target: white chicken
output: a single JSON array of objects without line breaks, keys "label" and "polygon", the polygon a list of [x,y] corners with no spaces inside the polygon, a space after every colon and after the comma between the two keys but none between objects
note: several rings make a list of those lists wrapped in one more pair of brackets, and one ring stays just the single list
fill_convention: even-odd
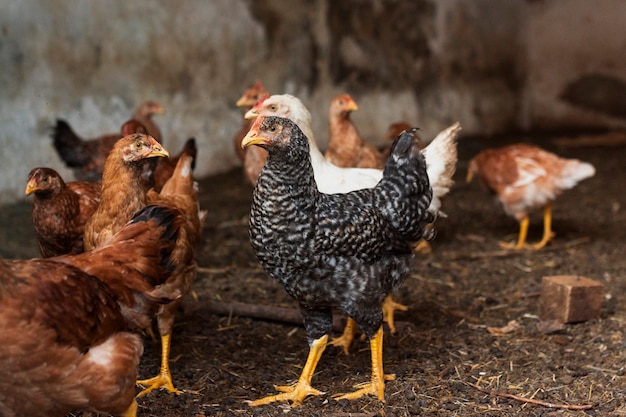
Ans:
[{"label": "white chicken", "polygon": [[310,154],[315,177],[319,191],[327,194],[344,193],[365,188],[370,188],[377,184],[382,177],[382,170],[365,168],[341,168],[326,160],[318,147],[312,131],[311,123],[312,119],[309,111],[299,99],[291,95],[284,94],[282,95],[273,95],[257,104],[244,115],[245,119],[252,119],[261,116],[279,116],[287,118],[296,123],[309,140]]},{"label": "white chicken", "polygon": [[[261,116],[278,116],[287,118],[295,122],[309,140],[310,154],[314,175],[319,191],[327,194],[344,193],[360,189],[374,187],[382,177],[382,170],[369,168],[345,168],[339,167],[327,160],[318,148],[312,129],[312,118],[309,111],[299,98],[288,94],[273,95],[256,103],[254,107],[245,114],[245,119],[251,119]],[[436,215],[441,207],[441,198],[448,193],[453,183],[452,178],[456,168],[457,156],[456,137],[461,128],[458,122],[441,132],[437,136],[423,151],[427,166],[428,177],[433,191],[433,198],[428,210]],[[396,330],[394,322],[394,310],[406,311],[407,307],[394,301],[390,294],[385,300],[383,306],[384,318],[393,334]],[[346,354],[354,336],[357,325],[349,318],[343,335],[331,342],[334,346],[342,346]]]}]

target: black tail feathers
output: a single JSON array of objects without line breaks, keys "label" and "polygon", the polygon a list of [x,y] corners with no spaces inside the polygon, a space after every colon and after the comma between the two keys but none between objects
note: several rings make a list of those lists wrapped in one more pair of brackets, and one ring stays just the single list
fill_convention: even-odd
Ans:
[{"label": "black tail feathers", "polygon": [[71,168],[82,168],[86,163],[87,157],[83,149],[83,140],[76,134],[65,120],[61,119],[57,119],[56,124],[53,128],[51,136],[53,140],[53,144],[60,157],[67,166]]}]

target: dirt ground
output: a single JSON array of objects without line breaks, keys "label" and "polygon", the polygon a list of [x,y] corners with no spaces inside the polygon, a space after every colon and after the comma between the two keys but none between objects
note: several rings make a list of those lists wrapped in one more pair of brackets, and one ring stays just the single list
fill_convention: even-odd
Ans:
[{"label": "dirt ground", "polygon": [[[245,402],[274,392],[273,385],[291,383],[298,377],[308,351],[303,328],[294,323],[256,319],[228,312],[228,305],[240,302],[264,306],[296,308],[283,289],[261,270],[248,244],[247,219],[252,190],[244,181],[240,169],[201,180],[202,207],[210,211],[204,237],[197,254],[199,269],[194,298],[187,298],[177,318],[172,343],[172,372],[176,386],[183,391],[180,396],[160,391],[139,399],[139,416],[243,416],[344,417],[387,416],[626,416],[626,309],[624,301],[626,292],[626,147],[558,147],[547,138],[529,137],[516,139],[537,143],[564,156],[581,158],[596,165],[597,175],[562,195],[554,206],[555,241],[541,251],[510,252],[499,249],[498,240],[516,238],[518,223],[505,215],[478,183],[466,184],[464,178],[469,158],[483,148],[504,144],[507,140],[462,138],[455,186],[443,206],[449,217],[438,221],[438,237],[432,243],[432,253],[420,255],[419,265],[395,296],[410,309],[397,314],[399,332],[394,335],[385,330],[384,369],[397,377],[386,384],[386,404],[372,398],[336,402],[330,395],[353,390],[354,385],[369,380],[370,358],[368,342],[356,339],[349,356],[329,345],[320,362],[312,384],[326,394],[308,399],[297,409],[281,403],[252,409]],[[601,318],[548,332],[538,329],[541,277],[564,274],[582,275],[605,284],[605,302]],[[0,255],[7,257],[36,257],[27,202],[6,207],[0,212]],[[146,346],[139,377],[149,377],[158,372],[160,345],[146,336]],[[531,218],[530,242],[539,240],[542,228],[540,212]],[[514,322],[502,335],[493,330]],[[225,306],[227,311],[219,315],[215,309]]]}]

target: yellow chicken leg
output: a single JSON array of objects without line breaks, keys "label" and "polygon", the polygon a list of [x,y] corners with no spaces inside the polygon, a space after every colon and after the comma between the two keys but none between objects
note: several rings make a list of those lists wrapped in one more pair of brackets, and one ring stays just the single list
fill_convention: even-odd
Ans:
[{"label": "yellow chicken leg", "polygon": [[280,401],[292,401],[292,406],[299,406],[305,398],[310,395],[320,395],[324,393],[312,387],[310,383],[318,363],[326,347],[328,340],[328,335],[325,335],[314,341],[309,352],[307,360],[296,385],[292,386],[277,386],[274,388],[282,394],[271,395],[254,401],[248,401],[249,405],[254,407],[268,404]]},{"label": "yellow chicken leg", "polygon": [[516,244],[505,242],[500,242],[500,247],[507,249],[515,249],[515,250],[527,248],[528,246],[526,243],[527,234],[529,225],[529,217],[527,214],[520,222],[520,228],[519,233],[518,240]]},{"label": "yellow chicken leg", "polygon": [[388,295],[385,299],[382,305],[383,314],[384,320],[388,325],[392,334],[396,333],[394,314],[394,310],[407,311],[408,307],[402,304],[398,303],[394,301],[392,295]]},{"label": "yellow chicken leg", "polygon": [[412,248],[415,253],[428,254],[432,253],[432,248],[429,242],[423,239],[419,239],[421,240]]},{"label": "yellow chicken leg", "polygon": [[384,394],[385,380],[391,380],[395,379],[395,375],[385,375],[383,372],[383,328],[381,326],[374,337],[370,341],[371,357],[372,365],[371,381],[356,391],[345,394],[337,394],[332,396],[338,401],[344,399],[350,400],[357,399],[365,395],[374,395],[381,401],[385,402]]},{"label": "yellow chicken leg", "polygon": [[162,351],[161,365],[159,374],[152,378],[144,380],[138,380],[137,384],[148,386],[149,387],[141,391],[138,395],[139,398],[158,388],[164,388],[173,393],[180,394],[180,391],[174,387],[169,366],[169,358],[171,338],[171,334],[168,334],[161,337]]},{"label": "yellow chicken leg", "polygon": [[[343,348],[345,354],[349,354],[349,348],[358,330],[356,323],[353,319],[348,318],[343,332],[341,336],[333,339],[329,342],[329,344]],[[394,314],[394,310],[407,311],[408,307],[394,301],[392,296],[388,294],[382,305],[383,314],[384,320],[388,325],[392,334],[396,333]]]},{"label": "yellow chicken leg", "polygon": [[551,231],[552,215],[552,206],[549,202],[543,209],[544,213],[544,227],[543,236],[541,241],[533,245],[533,249],[541,249],[553,238],[555,234]]},{"label": "yellow chicken leg", "polygon": [[348,317],[345,327],[341,336],[333,339],[328,343],[334,346],[343,347],[343,351],[347,356],[349,353],[349,348],[355,336],[358,331],[356,323],[352,318]]},{"label": "yellow chicken leg", "polygon": [[136,400],[133,400],[133,401],[129,407],[121,416],[122,417],[136,417],[137,415],[137,404]]}]

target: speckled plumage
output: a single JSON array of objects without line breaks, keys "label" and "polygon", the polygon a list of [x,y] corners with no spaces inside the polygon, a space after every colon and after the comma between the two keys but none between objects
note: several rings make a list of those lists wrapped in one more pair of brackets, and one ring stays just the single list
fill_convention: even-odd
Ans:
[{"label": "speckled plumage", "polygon": [[426,225],[434,221],[434,215],[426,210],[432,198],[425,162],[411,131],[400,136],[385,167],[383,178],[376,187],[343,194],[322,194],[317,189],[310,160],[308,140],[295,123],[281,117],[264,117],[255,122],[256,129],[272,141],[264,146],[270,154],[255,189],[250,215],[250,238],[253,249],[264,269],[284,287],[299,303],[310,343],[331,331],[331,308],[338,308],[354,319],[362,330],[371,338],[382,324],[381,303],[394,287],[400,284],[410,271],[414,257],[410,244],[422,238],[432,238],[432,232]]}]

